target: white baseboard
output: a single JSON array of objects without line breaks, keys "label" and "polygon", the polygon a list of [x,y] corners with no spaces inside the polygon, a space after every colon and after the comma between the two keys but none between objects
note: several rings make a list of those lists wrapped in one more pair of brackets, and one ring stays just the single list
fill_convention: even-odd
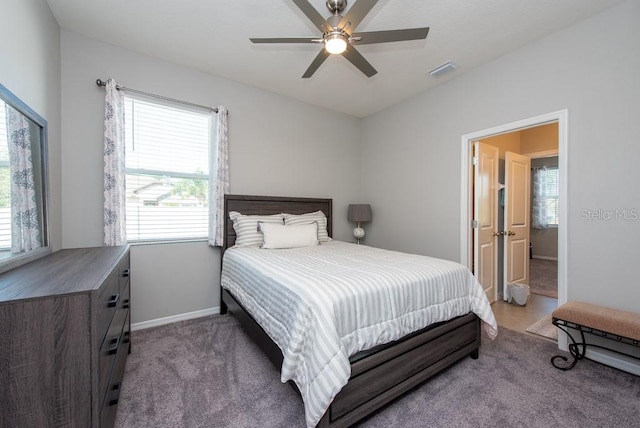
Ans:
[{"label": "white baseboard", "polygon": [[141,330],[149,328],[168,324],[181,321],[188,320],[211,315],[220,314],[220,306],[207,309],[165,317],[151,320],[134,323],[131,324],[131,331]]},{"label": "white baseboard", "polygon": [[621,355],[615,355],[612,353],[606,353],[606,351],[592,350],[587,349],[585,356],[592,360],[633,374],[640,377],[640,364],[634,362],[631,358],[627,358]]},{"label": "white baseboard", "polygon": [[533,255],[532,258],[535,259],[550,260],[554,261],[558,261],[558,259],[557,257],[543,256],[537,255]]}]

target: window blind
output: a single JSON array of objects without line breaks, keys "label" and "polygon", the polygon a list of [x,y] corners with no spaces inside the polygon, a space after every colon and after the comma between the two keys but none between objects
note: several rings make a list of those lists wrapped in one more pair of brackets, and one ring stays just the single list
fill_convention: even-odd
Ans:
[{"label": "window blind", "polygon": [[549,225],[558,226],[559,210],[559,181],[558,183],[559,172],[558,168],[546,168],[546,208],[547,224]]},{"label": "window blind", "polygon": [[209,112],[197,110],[135,96],[125,95],[126,191],[126,228],[128,241],[205,239],[208,232],[208,210],[209,146],[211,139],[211,121]]},{"label": "window blind", "polygon": [[0,99],[0,251],[8,251],[11,247],[11,191],[10,172],[8,140],[6,118],[6,111],[5,102]]}]

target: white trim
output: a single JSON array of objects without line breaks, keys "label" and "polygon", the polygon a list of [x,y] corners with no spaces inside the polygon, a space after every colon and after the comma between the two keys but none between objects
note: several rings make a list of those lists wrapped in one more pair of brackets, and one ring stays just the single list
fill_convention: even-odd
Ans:
[{"label": "white trim", "polygon": [[606,353],[605,351],[591,350],[587,349],[585,356],[589,359],[633,374],[640,377],[640,365],[634,362],[629,358],[619,355],[615,355],[612,353]]},{"label": "white trim", "polygon": [[554,261],[558,261],[558,259],[557,257],[545,256],[537,255],[533,255],[532,258],[534,259],[549,260]]},{"label": "white trim", "polygon": [[[567,240],[568,221],[567,208],[569,203],[568,188],[568,110],[564,109],[475,132],[463,135],[461,140],[461,210],[460,263],[471,268],[471,249],[470,224],[473,214],[471,209],[470,192],[471,187],[470,166],[472,151],[472,141],[499,134],[511,132],[558,121],[558,135],[559,179],[560,184],[559,195],[561,203],[559,211],[558,244],[558,304],[563,305],[567,300],[568,269]],[[558,342],[560,349],[567,350],[566,336],[560,334]]]},{"label": "white trim", "polygon": [[550,157],[558,156],[558,150],[546,150],[548,151],[543,151],[531,153],[526,153],[522,154],[525,155],[531,158],[532,159],[536,159]]},{"label": "white trim", "polygon": [[161,318],[145,321],[134,323],[131,324],[131,330],[134,331],[155,327],[172,323],[182,321],[193,319],[206,316],[220,314],[220,307],[214,307],[208,309],[200,310]]}]

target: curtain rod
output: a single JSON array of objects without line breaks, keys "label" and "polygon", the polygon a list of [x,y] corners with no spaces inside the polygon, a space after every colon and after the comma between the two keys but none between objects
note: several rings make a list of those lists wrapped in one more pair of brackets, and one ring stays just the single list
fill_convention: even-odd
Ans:
[{"label": "curtain rod", "polygon": [[[172,102],[190,106],[198,108],[204,109],[218,113],[218,108],[211,107],[188,102],[159,95],[142,91],[129,88],[120,85],[116,85],[116,90],[124,90],[130,92],[148,96],[159,99]],[[97,86],[102,87],[106,87],[106,81],[100,80],[102,79],[97,79],[96,82]]]}]

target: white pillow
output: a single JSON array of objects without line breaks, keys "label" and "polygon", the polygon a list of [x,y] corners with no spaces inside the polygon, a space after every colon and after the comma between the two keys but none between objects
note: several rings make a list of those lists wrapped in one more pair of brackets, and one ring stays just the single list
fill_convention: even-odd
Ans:
[{"label": "white pillow", "polygon": [[304,225],[288,226],[270,223],[264,223],[260,222],[260,228],[264,236],[264,243],[261,248],[268,249],[279,249],[305,247],[318,245],[319,243],[317,238],[318,234],[318,230],[317,223],[308,224]]},{"label": "white pillow", "polygon": [[233,223],[233,227],[236,233],[236,237],[235,246],[241,247],[246,246],[259,246],[263,244],[263,235],[258,226],[258,222],[283,225],[283,215],[281,214],[268,215],[264,216],[258,215],[242,215],[241,213],[234,211],[230,211],[229,216]]},{"label": "white pillow", "polygon": [[299,225],[306,224],[317,223],[318,227],[318,241],[325,242],[330,240],[327,229],[327,219],[323,211],[320,210],[315,212],[297,215],[284,213],[284,221],[285,225]]}]

